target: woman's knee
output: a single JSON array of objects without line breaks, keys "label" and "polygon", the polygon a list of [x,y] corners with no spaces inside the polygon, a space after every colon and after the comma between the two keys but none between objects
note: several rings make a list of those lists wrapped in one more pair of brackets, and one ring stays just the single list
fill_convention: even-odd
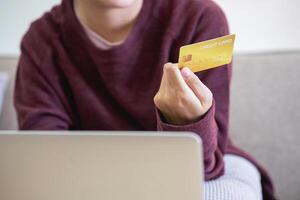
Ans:
[{"label": "woman's knee", "polygon": [[242,199],[249,200],[261,200],[262,198],[261,186],[260,179],[260,175],[258,171],[254,165],[247,160],[238,156],[232,155],[224,155],[225,169],[225,174],[221,177],[217,179],[211,181],[205,182],[205,194],[206,200],[214,199],[223,200],[238,200]]}]

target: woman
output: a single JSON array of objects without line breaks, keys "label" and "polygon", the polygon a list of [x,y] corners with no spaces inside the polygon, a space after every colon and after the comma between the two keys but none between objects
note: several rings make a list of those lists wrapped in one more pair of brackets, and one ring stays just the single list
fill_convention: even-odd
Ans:
[{"label": "woman", "polygon": [[229,34],[226,18],[220,8],[210,0],[164,0],[63,0],[62,4],[55,7],[32,24],[22,41],[21,48],[22,52],[18,67],[15,92],[15,105],[20,129],[58,130],[137,130],[182,131],[193,131],[201,137],[204,143],[205,183],[206,199],[262,199],[274,199],[272,185],[265,171],[254,162],[249,156],[233,146],[228,137],[228,121],[229,89],[232,65],[228,65],[194,74],[188,68],[178,69],[177,62],[179,48],[184,45]]}]

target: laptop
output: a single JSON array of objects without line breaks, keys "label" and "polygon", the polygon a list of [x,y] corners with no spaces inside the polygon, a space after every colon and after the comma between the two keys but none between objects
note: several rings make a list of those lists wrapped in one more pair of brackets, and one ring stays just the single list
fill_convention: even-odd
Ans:
[{"label": "laptop", "polygon": [[203,165],[202,144],[200,139],[196,134],[185,132],[178,133],[154,132],[43,132],[13,132],[1,131],[0,136],[0,199],[7,200],[199,200],[203,199]]}]

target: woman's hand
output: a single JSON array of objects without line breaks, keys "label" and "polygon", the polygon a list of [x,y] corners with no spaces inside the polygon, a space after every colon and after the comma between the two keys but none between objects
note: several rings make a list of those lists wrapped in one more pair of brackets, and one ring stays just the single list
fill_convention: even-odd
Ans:
[{"label": "woman's hand", "polygon": [[183,125],[195,122],[203,115],[207,112],[212,105],[213,96],[212,93],[199,79],[191,70],[187,68],[179,69],[177,64],[168,63],[164,65],[163,74],[161,84],[159,90],[154,98],[154,102],[156,106],[160,111],[163,115],[166,121],[171,124],[179,125]]}]

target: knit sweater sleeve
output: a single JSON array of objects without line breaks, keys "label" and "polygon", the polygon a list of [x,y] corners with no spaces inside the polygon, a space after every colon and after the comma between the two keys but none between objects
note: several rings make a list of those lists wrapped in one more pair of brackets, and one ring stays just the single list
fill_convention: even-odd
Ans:
[{"label": "knit sweater sleeve", "polygon": [[[197,134],[202,138],[203,144],[205,171],[205,179],[207,180],[214,179],[220,176],[224,173],[224,167],[223,156],[226,151],[228,136],[229,106],[229,89],[231,74],[231,64],[197,73],[196,74],[205,85],[212,91],[214,98],[213,105],[205,115],[198,121],[191,124],[180,126],[169,124],[164,122],[160,113],[157,110],[157,131],[191,131]],[[193,36],[191,43],[207,40],[228,34],[228,27],[225,15],[222,11],[216,4],[213,3],[207,8],[198,24],[197,30]]]},{"label": "knit sweater sleeve", "polygon": [[[67,111],[67,104],[63,102],[62,94],[63,95],[60,83],[60,78],[49,61],[50,58],[48,49],[45,47],[43,52],[37,50],[37,45],[35,41],[38,36],[34,37],[28,32],[23,39],[21,46],[21,53],[17,69],[16,75],[14,95],[14,105],[17,112],[18,124],[20,130],[67,130],[72,128],[72,121]],[[44,45],[41,41],[39,45]]]}]

